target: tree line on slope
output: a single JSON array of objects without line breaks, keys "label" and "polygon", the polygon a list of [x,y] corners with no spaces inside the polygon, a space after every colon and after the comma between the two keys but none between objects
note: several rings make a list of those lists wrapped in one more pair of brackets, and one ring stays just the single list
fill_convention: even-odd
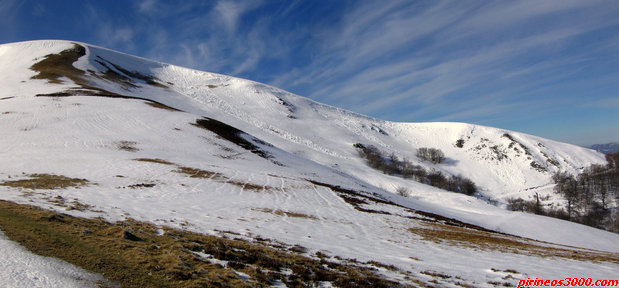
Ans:
[{"label": "tree line on slope", "polygon": [[[367,146],[359,143],[353,145],[357,150],[360,156],[365,159],[369,166],[386,174],[398,176],[433,186],[442,189],[468,195],[473,195],[477,190],[475,183],[469,179],[461,176],[445,176],[442,172],[435,170],[427,171],[422,167],[418,165],[414,165],[406,158],[401,159],[393,153],[387,155],[376,147],[372,145]],[[433,148],[424,148],[417,149],[416,156],[421,159],[436,164],[443,163],[445,156],[441,150]]]},{"label": "tree line on slope", "polygon": [[541,204],[540,198],[537,194],[534,200],[525,200],[521,198],[513,199],[508,199],[508,209],[515,211],[522,211],[559,218],[614,232],[619,234],[619,223],[617,219],[615,202],[619,197],[619,152],[606,155],[607,165],[594,164],[587,167],[577,176],[560,171],[552,175],[555,183],[554,191],[563,196],[567,203],[565,209],[559,208],[548,208]]}]

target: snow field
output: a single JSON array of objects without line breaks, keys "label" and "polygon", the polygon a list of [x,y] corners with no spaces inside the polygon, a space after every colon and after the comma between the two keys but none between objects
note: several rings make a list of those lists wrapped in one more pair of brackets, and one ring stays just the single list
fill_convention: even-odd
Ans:
[{"label": "snow field", "polygon": [[[543,153],[560,163],[562,170],[575,171],[591,163],[602,163],[603,157],[593,151],[515,132],[460,123],[393,123],[367,117],[324,105],[259,83],[157,63],[92,46],[74,66],[83,69],[103,69],[92,60],[99,56],[114,63],[122,63],[125,70],[155,75],[167,88],[140,85],[132,89],[125,89],[105,80],[92,78],[93,83],[111,92],[154,100],[186,112],[176,112],[152,107],[141,100],[75,96],[63,98],[33,97],[37,94],[57,92],[72,86],[70,82],[53,86],[42,80],[28,80],[34,73],[29,67],[43,56],[73,47],[72,43],[57,41],[0,45],[0,76],[0,84],[8,88],[0,91],[0,101],[0,158],[2,162],[0,182],[26,178],[35,172],[87,179],[90,185],[78,188],[28,191],[0,186],[0,198],[21,203],[29,203],[75,215],[119,220],[130,218],[211,234],[230,231],[248,238],[259,236],[309,248],[310,254],[319,250],[330,255],[393,265],[429,281],[434,278],[423,271],[452,276],[443,284],[449,286],[460,280],[480,286],[491,287],[488,282],[499,281],[513,270],[512,277],[519,279],[534,277],[550,279],[582,275],[602,279],[619,271],[617,263],[579,261],[565,258],[511,253],[497,249],[485,249],[425,240],[409,230],[424,224],[407,216],[421,217],[401,207],[373,203],[366,205],[391,214],[366,213],[357,210],[331,189],[313,184],[309,180],[372,193],[404,207],[434,213],[496,231],[549,242],[541,245],[555,247],[559,244],[619,253],[619,236],[578,224],[528,214],[505,211],[480,199],[443,191],[426,185],[383,174],[368,167],[356,154],[353,143],[370,144],[410,159],[423,167],[469,178],[479,185],[484,196],[500,200],[517,195],[525,197],[534,192],[549,193],[550,173],[559,168],[548,163]],[[191,124],[203,117],[217,119],[273,145],[256,144],[272,155],[273,159],[265,159],[206,130]],[[435,166],[415,159],[415,149],[421,147],[440,148],[450,159],[449,164]],[[86,210],[67,211],[49,201],[57,195],[92,206]],[[489,157],[496,154],[489,148],[495,145],[509,157],[501,161]],[[508,148],[513,140],[527,147],[531,155]],[[392,194],[399,187],[408,187],[411,195],[405,198]],[[537,161],[550,171],[544,174],[530,167],[530,161]],[[455,146],[457,139],[466,139],[463,149]]]}]

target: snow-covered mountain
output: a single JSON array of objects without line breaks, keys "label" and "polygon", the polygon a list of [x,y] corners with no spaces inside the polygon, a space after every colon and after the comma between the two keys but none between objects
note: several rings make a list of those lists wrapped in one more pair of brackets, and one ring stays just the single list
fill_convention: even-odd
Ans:
[{"label": "snow-covered mountain", "polygon": [[599,152],[606,154],[610,154],[614,153],[619,152],[619,142],[611,142],[613,143],[601,144],[595,144],[589,147],[590,148]]},{"label": "snow-covered mountain", "polygon": [[[602,279],[619,269],[616,263],[539,256],[534,253],[512,253],[510,249],[448,241],[431,241],[424,233],[432,223],[446,223],[481,232],[489,230],[512,235],[533,246],[558,249],[589,249],[619,253],[619,235],[556,219],[509,211],[501,207],[507,197],[529,198],[536,193],[561,206],[562,200],[553,193],[551,175],[558,170],[576,173],[592,163],[605,164],[603,153],[512,131],[463,123],[397,123],[372,118],[322,104],[261,83],[151,61],[83,43],[63,41],[34,41],[0,45],[0,183],[46,175],[59,175],[88,181],[86,186],[62,189],[27,189],[0,186],[0,198],[63,211],[51,201],[56,195],[88,205],[90,209],[70,211],[73,215],[114,219],[132,218],[209,234],[237,233],[248,239],[259,236],[343,257],[386,263],[425,279],[422,271],[434,271],[459,277],[438,279],[445,286],[459,281],[485,287],[506,276],[504,271],[519,271],[513,277],[563,278],[570,275],[586,275]],[[369,167],[353,145],[370,145],[427,169],[471,179],[480,190],[476,198],[443,190],[397,176],[388,175]],[[441,149],[447,160],[437,165],[417,158],[415,152],[422,147]],[[397,196],[396,189],[406,187],[409,197]],[[389,276],[406,282],[403,276]]]}]

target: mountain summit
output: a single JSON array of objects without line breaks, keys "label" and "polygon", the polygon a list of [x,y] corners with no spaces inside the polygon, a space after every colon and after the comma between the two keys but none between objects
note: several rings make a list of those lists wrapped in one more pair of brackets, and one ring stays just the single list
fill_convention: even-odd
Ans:
[{"label": "mountain summit", "polygon": [[[157,62],[82,43],[65,41],[33,41],[0,45],[0,144],[1,149],[0,198],[19,203],[30,203],[82,217],[103,217],[110,220],[134,219],[206,234],[233,236],[249,240],[268,238],[282,244],[303,246],[308,255],[318,252],[368,263],[374,260],[394,269],[378,269],[389,278],[404,283],[435,281],[451,287],[460,282],[489,287],[509,274],[516,278],[562,278],[567,274],[604,278],[608,270],[616,269],[619,235],[556,219],[504,210],[507,198],[542,196],[548,205],[563,205],[563,199],[553,192],[552,174],[560,170],[575,174],[588,165],[605,163],[604,155],[596,151],[512,131],[463,123],[396,123],[368,117],[312,101],[270,86],[219,74],[198,71]],[[566,264],[572,252],[608,254],[615,262],[594,262],[585,256],[578,265]],[[446,190],[456,180],[475,186],[471,196]],[[434,151],[442,157],[427,159],[421,151]],[[430,175],[441,175],[449,183],[439,185]],[[451,191],[462,192],[463,187],[454,184]],[[64,211],[77,202],[81,208]],[[373,155],[376,166],[364,156]],[[408,178],[403,171],[412,171]]]}]

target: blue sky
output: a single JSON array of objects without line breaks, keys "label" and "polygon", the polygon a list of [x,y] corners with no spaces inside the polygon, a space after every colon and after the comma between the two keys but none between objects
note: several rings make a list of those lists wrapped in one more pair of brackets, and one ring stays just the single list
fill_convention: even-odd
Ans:
[{"label": "blue sky", "polygon": [[61,39],[85,42],[136,55],[186,67],[236,76],[270,84],[317,101],[383,119],[408,122],[435,121],[467,122],[509,129],[580,145],[619,141],[619,1],[570,0],[516,1],[343,1],[277,1],[273,0],[225,1],[102,0],[98,1],[79,0],[69,1],[0,0],[0,43],[42,39]]}]

